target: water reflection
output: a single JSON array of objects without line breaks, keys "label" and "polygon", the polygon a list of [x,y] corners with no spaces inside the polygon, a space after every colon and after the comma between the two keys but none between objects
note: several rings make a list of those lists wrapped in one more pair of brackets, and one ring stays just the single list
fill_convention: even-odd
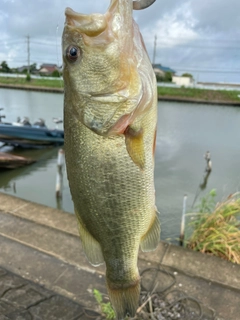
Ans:
[{"label": "water reflection", "polygon": [[2,188],[6,191],[7,190],[11,190],[13,187],[13,182],[15,185],[15,193],[17,193],[17,181],[22,180],[20,179],[25,179],[34,172],[38,171],[45,172],[46,169],[51,161],[56,159],[58,148],[54,148],[37,150],[25,150],[20,148],[18,149],[12,149],[7,151],[12,154],[31,158],[36,160],[36,162],[30,165],[19,168],[12,170],[3,170],[5,169],[0,170],[0,188]]},{"label": "water reflection", "polygon": [[198,188],[193,202],[191,207],[193,208],[200,194],[206,189],[208,181],[209,176],[210,176],[211,171],[206,171],[203,177],[203,179],[202,184],[201,182]]},{"label": "water reflection", "polygon": [[210,153],[211,152],[207,151],[204,157],[206,161],[206,168],[203,176],[203,180],[200,184],[197,190],[196,195],[193,202],[192,207],[193,208],[195,203],[197,200],[201,192],[205,190],[207,186],[209,176],[212,171],[212,165]]},{"label": "water reflection", "polygon": [[[192,203],[196,204],[205,193],[209,193],[212,188],[217,190],[217,201],[240,189],[240,151],[238,138],[240,134],[240,108],[217,106],[195,105],[179,103],[160,102],[159,107],[159,115],[157,135],[157,144],[155,164],[155,182],[157,206],[160,212],[162,230],[161,239],[171,238],[174,242],[179,236],[182,211],[182,200],[184,195],[188,194],[188,205],[187,212],[191,210]],[[38,160],[35,164],[19,169],[0,172],[0,190],[7,193],[16,195],[22,198],[54,207],[61,208],[69,212],[74,211],[67,179],[66,172],[64,172],[63,181],[62,200],[56,201],[55,191],[57,168],[57,156],[58,148],[38,150],[14,150],[14,154],[33,158]],[[40,117],[46,120],[47,125],[51,124],[53,117],[62,117],[63,95],[59,94],[39,93],[35,92],[0,89],[0,98],[5,109],[6,120],[15,121],[18,116],[28,116],[32,121]],[[214,167],[212,173],[204,172],[205,166],[203,156],[207,150],[211,151]]]}]

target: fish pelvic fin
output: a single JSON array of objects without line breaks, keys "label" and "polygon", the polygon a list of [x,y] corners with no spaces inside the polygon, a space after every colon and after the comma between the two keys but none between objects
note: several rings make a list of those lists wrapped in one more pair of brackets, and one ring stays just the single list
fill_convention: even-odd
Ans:
[{"label": "fish pelvic fin", "polygon": [[147,232],[142,238],[140,244],[141,249],[143,252],[147,252],[152,251],[156,249],[160,240],[160,226],[159,213],[156,209],[155,213],[156,211],[155,217]]},{"label": "fish pelvic fin", "polygon": [[136,313],[137,309],[139,305],[140,289],[140,277],[137,281],[128,285],[127,284],[123,285],[119,285],[113,284],[107,279],[107,288],[109,296],[111,303],[116,315],[116,319],[118,320],[122,320],[123,319],[127,316],[134,317]]},{"label": "fish pelvic fin", "polygon": [[104,263],[104,259],[102,253],[101,247],[99,243],[89,232],[81,221],[78,214],[76,214],[78,222],[80,238],[82,242],[83,249],[88,260],[93,266],[98,266]]},{"label": "fish pelvic fin", "polygon": [[125,137],[125,142],[128,153],[134,163],[142,170],[144,170],[145,164],[145,153],[144,146],[143,133],[143,129],[136,131],[129,126],[128,126],[124,133]]}]

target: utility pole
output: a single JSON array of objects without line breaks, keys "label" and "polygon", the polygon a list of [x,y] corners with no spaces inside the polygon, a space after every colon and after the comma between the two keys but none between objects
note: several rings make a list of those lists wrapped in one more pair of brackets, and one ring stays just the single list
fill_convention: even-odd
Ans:
[{"label": "utility pole", "polygon": [[27,70],[29,77],[30,75],[30,37],[31,36],[27,35],[27,48],[28,60],[27,58],[28,64],[28,72]]},{"label": "utility pole", "polygon": [[153,58],[152,63],[154,66],[155,62],[156,54],[157,40],[157,35],[155,35],[154,45]]}]

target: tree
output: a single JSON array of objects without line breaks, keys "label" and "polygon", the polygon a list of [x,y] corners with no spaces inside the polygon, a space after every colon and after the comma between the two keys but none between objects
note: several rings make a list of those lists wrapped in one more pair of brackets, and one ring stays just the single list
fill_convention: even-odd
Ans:
[{"label": "tree", "polygon": [[30,82],[31,81],[31,77],[29,73],[27,73],[26,77],[26,81]]},{"label": "tree", "polygon": [[11,73],[11,70],[8,66],[7,62],[6,61],[2,61],[1,66],[1,72],[10,73]]},{"label": "tree", "polygon": [[38,64],[34,63],[30,65],[30,73],[35,73],[33,72],[37,71],[37,65]]},{"label": "tree", "polygon": [[184,73],[183,75],[182,73],[182,77],[188,77],[193,79],[193,78],[192,74],[188,73]]},{"label": "tree", "polygon": [[162,75],[157,74],[156,76],[157,82],[163,82],[164,80],[164,76]]},{"label": "tree", "polygon": [[54,70],[51,75],[51,77],[60,77],[60,72],[58,70]]},{"label": "tree", "polygon": [[159,74],[156,75],[157,82],[172,82],[172,73],[170,72],[166,72],[166,73],[161,75]]},{"label": "tree", "polygon": [[166,72],[165,75],[164,81],[167,82],[172,82],[172,73],[170,72]]}]

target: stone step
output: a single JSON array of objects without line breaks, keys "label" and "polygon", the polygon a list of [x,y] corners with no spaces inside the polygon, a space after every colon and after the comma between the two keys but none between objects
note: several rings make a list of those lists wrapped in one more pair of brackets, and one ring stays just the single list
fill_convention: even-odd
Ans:
[{"label": "stone step", "polygon": [[[97,307],[92,291],[95,288],[102,292],[106,292],[104,271],[104,266],[97,268],[92,267],[88,262],[82,250],[78,234],[76,219],[73,215],[54,209],[33,203],[0,193],[0,266],[60,294],[72,299],[86,307],[93,308]],[[172,290],[180,290],[203,303],[210,308],[215,309],[218,315],[228,320],[236,320],[239,314],[240,288],[240,266],[228,262],[221,259],[162,242],[160,242],[157,250],[151,253],[140,253],[138,265],[141,271],[151,267],[164,269],[169,272],[175,280]],[[161,275],[159,279],[160,292],[164,286]],[[156,281],[155,275],[151,281]]]},{"label": "stone step", "polygon": [[45,288],[64,296],[88,308],[97,310],[98,306],[93,295],[93,290],[96,289],[104,293],[106,292],[105,285],[105,279],[101,274],[87,271],[63,261],[53,256],[14,240],[0,235],[1,250],[0,259],[0,263],[1,267],[35,283],[45,287]]},{"label": "stone step", "polygon": [[77,267],[78,268],[93,273],[98,273],[104,275],[104,266],[100,266],[99,268],[95,268],[90,265],[83,253],[79,236],[54,228],[23,218],[8,213],[0,212],[0,235],[17,242],[52,256],[62,261]]}]

